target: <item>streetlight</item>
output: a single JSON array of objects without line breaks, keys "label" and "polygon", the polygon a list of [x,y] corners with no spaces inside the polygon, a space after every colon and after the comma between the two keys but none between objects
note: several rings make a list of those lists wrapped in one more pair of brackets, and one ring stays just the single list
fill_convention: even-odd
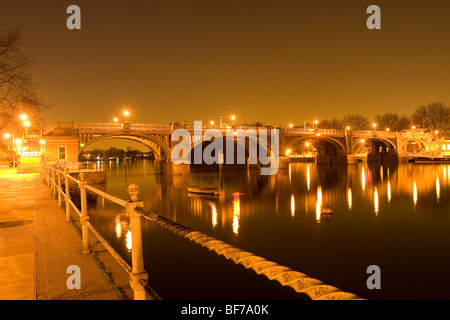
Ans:
[{"label": "streetlight", "polygon": [[[315,126],[316,128],[318,124],[318,120],[315,120],[314,122]],[[313,128],[314,130],[314,125]]]},{"label": "streetlight", "polygon": [[30,122],[28,121],[26,121],[23,123],[24,127],[24,138],[27,138],[28,134],[27,135],[27,130],[30,125]]},{"label": "streetlight", "polygon": [[386,128],[386,131],[389,132],[390,130],[390,128]]},{"label": "streetlight", "polygon": [[114,123],[117,123],[118,122],[118,118],[116,117],[114,117],[113,120]]},{"label": "streetlight", "polygon": [[[12,159],[12,166],[15,167],[15,154],[16,150],[15,152],[14,140],[14,136],[12,136],[8,133],[4,133],[4,135],[3,135],[5,139],[8,139],[12,137],[13,158]],[[9,142],[8,144],[8,151],[9,149]]]},{"label": "streetlight", "polygon": [[214,125],[214,121],[210,121],[210,125],[213,126]]},{"label": "streetlight", "polygon": [[233,126],[236,118],[235,115],[233,115],[232,114],[231,119],[233,122]]},{"label": "streetlight", "polygon": [[308,154],[309,156],[309,147],[310,143],[308,142],[306,142],[306,143]]},{"label": "streetlight", "polygon": [[293,124],[291,122],[289,125],[290,128],[293,128]]},{"label": "streetlight", "polygon": [[21,154],[21,149],[20,145],[22,142],[22,140],[20,139],[16,139],[15,142],[17,145],[17,151],[18,149],[17,153],[20,154]]},{"label": "streetlight", "polygon": [[25,114],[21,114],[20,117],[21,120],[27,120],[27,115]]}]

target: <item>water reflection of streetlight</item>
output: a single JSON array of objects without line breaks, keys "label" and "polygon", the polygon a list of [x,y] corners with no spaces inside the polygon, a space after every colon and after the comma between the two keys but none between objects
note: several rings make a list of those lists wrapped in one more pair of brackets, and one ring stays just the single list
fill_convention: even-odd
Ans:
[{"label": "water reflection of streetlight", "polygon": [[291,202],[290,200],[291,208],[291,216],[294,217],[295,217],[295,198],[293,192],[291,195]]},{"label": "water reflection of streetlight", "polygon": [[361,178],[362,188],[363,194],[365,190],[365,188],[366,177],[364,167],[362,167]]},{"label": "water reflection of streetlight", "polygon": [[374,210],[376,215],[378,215],[379,209],[379,200],[377,187],[375,187],[374,190]]},{"label": "water reflection of streetlight", "polygon": [[322,203],[322,189],[320,185],[317,188],[317,193],[316,210],[316,221],[319,222],[320,222],[321,217]]},{"label": "water reflection of streetlight", "polygon": [[211,208],[212,220],[212,225],[213,227],[217,227],[218,223],[217,214],[216,204],[213,202],[209,202],[210,208]]},{"label": "water reflection of streetlight", "polygon": [[413,199],[414,209],[416,209],[417,201],[417,185],[415,180],[413,183]]},{"label": "water reflection of streetlight", "polygon": [[240,203],[239,194],[240,193],[237,192],[233,193],[234,198],[233,201],[233,231],[237,236],[239,227],[240,211]]},{"label": "water reflection of streetlight", "polygon": [[351,210],[352,208],[352,192],[351,188],[348,188],[347,197],[348,205],[348,209]]},{"label": "water reflection of streetlight", "polygon": [[132,237],[131,230],[129,230],[126,235],[126,246],[128,250],[132,250]]},{"label": "water reflection of streetlight", "polygon": [[388,181],[387,186],[387,194],[388,204],[390,204],[391,198],[391,186],[390,181]]},{"label": "water reflection of streetlight", "polygon": [[307,189],[309,192],[310,188],[310,168],[308,164],[307,166]]},{"label": "water reflection of streetlight", "polygon": [[440,196],[440,186],[439,177],[436,177],[436,195],[437,201],[439,204]]}]

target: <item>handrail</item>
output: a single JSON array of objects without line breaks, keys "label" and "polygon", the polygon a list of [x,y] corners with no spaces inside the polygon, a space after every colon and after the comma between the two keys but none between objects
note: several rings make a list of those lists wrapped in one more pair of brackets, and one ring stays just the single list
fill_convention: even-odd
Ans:
[{"label": "handrail", "polygon": [[126,207],[127,201],[120,199],[102,191],[94,187],[88,185],[84,186],[89,190],[97,194],[98,195],[103,197],[123,207]]}]

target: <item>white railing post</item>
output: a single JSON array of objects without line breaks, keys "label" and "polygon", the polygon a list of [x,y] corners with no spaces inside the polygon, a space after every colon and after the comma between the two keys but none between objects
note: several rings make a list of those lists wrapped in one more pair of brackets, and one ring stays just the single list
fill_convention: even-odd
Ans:
[{"label": "white railing post", "polygon": [[86,220],[89,220],[88,211],[87,200],[86,185],[87,183],[84,177],[84,173],[80,173],[80,180],[79,184],[81,204],[81,214],[80,221],[82,225],[82,235],[83,249],[83,253],[90,253],[89,236],[89,228],[87,224],[86,225]]},{"label": "white railing post", "polygon": [[132,246],[132,272],[130,276],[130,284],[134,291],[134,300],[146,300],[146,292],[142,286],[138,283],[140,279],[148,280],[148,276],[144,268],[141,226],[141,218],[139,213],[134,209],[138,206],[143,206],[143,202],[138,200],[137,196],[140,190],[136,184],[131,184],[127,190],[132,200],[127,203],[126,210],[127,214],[130,218]]},{"label": "white railing post", "polygon": [[61,191],[62,193],[61,186],[61,174],[59,168],[58,169],[57,173],[56,171],[57,177],[57,182],[58,186],[57,190],[58,196],[58,207],[61,207],[62,205],[62,196]]},{"label": "white railing post", "polygon": [[66,222],[69,222],[70,220],[70,202],[69,204],[70,196],[69,175],[69,172],[67,166],[64,170],[65,184],[65,204],[66,218]]}]

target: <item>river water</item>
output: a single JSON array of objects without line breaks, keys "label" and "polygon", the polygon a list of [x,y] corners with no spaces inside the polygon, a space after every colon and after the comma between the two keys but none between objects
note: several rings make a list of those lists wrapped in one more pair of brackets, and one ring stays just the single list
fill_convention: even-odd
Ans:
[{"label": "river water", "polygon": [[[367,299],[450,299],[450,257],[450,165],[400,164],[387,165],[362,163],[348,166],[318,166],[312,163],[294,163],[274,176],[261,176],[258,170],[241,169],[218,171],[192,171],[189,175],[173,176],[154,174],[152,160],[131,160],[126,168],[115,161],[106,162],[107,184],[97,187],[123,199],[129,199],[126,189],[129,184],[136,183],[141,189],[139,196],[145,208],[188,227],[260,256]],[[300,299],[304,297],[287,288],[256,274],[150,222],[142,219],[145,265],[151,286],[165,299]],[[105,200],[90,209],[91,222],[123,257],[131,264],[129,223],[123,209]],[[192,196],[187,193],[187,186],[217,185],[222,193],[216,197]],[[369,289],[366,282],[371,275],[366,271],[371,264],[380,267],[380,289]],[[331,209],[332,214],[324,214],[322,208]]]}]

